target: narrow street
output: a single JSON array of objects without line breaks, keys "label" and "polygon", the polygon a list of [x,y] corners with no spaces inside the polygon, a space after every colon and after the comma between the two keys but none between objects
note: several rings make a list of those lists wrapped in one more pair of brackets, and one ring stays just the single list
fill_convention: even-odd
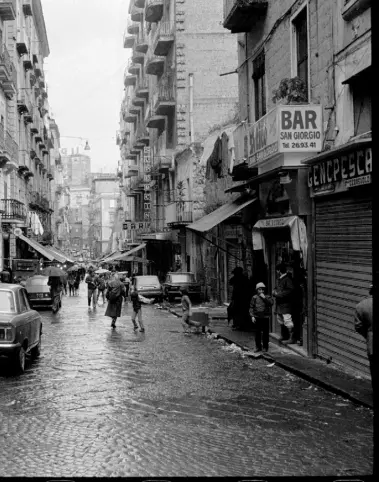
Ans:
[{"label": "narrow street", "polygon": [[25,374],[18,376],[11,374],[3,359],[0,365],[0,442],[2,449],[1,476],[49,476],[62,477],[85,476],[278,476],[321,475],[348,476],[372,473],[372,411],[362,408],[293,376],[264,360],[251,360],[229,350],[220,342],[203,335],[184,335],[178,318],[153,306],[143,306],[146,333],[133,332],[129,309],[126,305],[114,331],[110,327],[110,319],[104,317],[105,306],[99,306],[96,311],[88,310],[85,289],[82,283],[79,297],[64,297],[62,310],[55,316],[48,311],[42,312],[44,327],[42,354],[40,359],[28,365]]}]

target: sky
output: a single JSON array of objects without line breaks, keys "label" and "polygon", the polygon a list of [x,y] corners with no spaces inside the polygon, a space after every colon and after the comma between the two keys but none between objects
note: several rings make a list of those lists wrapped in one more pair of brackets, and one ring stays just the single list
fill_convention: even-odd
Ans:
[{"label": "sky", "polygon": [[[120,109],[123,93],[123,72],[130,54],[130,49],[123,49],[123,38],[128,14],[129,0],[41,0],[43,9],[50,51],[50,55],[45,59],[44,68],[48,91],[51,113],[57,122],[61,136],[61,147],[74,148],[79,147],[80,151],[91,156],[91,172],[114,172],[120,157],[119,148],[116,144],[116,132],[119,128]],[[90,151],[82,151],[87,139],[90,146]],[[80,137],[84,139],[71,139],[63,136]]]}]

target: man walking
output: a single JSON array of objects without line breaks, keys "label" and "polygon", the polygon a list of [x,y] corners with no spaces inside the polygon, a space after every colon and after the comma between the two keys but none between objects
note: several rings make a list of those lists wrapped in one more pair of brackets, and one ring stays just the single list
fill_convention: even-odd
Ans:
[{"label": "man walking", "polygon": [[116,327],[116,322],[117,318],[121,316],[122,302],[125,290],[123,283],[119,279],[117,272],[114,272],[112,279],[108,283],[106,297],[108,300],[108,305],[104,316],[111,317],[112,320],[111,325],[112,329]]},{"label": "man walking", "polygon": [[136,288],[134,287],[132,292],[131,295],[131,300],[133,308],[133,312],[131,317],[135,332],[137,329],[138,331],[138,326],[136,322],[136,318],[138,317],[138,321],[140,329],[140,333],[145,331],[142,319],[142,304],[140,300],[139,295]]},{"label": "man walking", "polygon": [[88,308],[92,307],[91,306],[91,299],[92,301],[92,305],[93,309],[96,309],[97,303],[97,292],[98,280],[97,275],[96,277],[93,271],[94,270],[90,270],[85,280],[87,284],[88,291],[87,295],[88,301]]},{"label": "man walking", "polygon": [[103,304],[105,304],[105,295],[106,285],[104,277],[104,275],[100,275],[99,277],[97,290],[98,289],[97,301],[98,303],[99,299],[101,295],[102,297]]},{"label": "man walking", "polygon": [[[284,263],[277,265],[276,269],[278,277],[276,289],[273,292],[273,296],[276,300],[276,307],[277,319],[281,327],[281,336],[279,340],[286,344],[291,344],[295,343],[294,336],[294,326],[292,318],[292,299],[294,292],[294,286],[292,280],[288,274],[286,265]],[[289,335],[289,339],[284,339],[284,327],[287,328]]]},{"label": "man walking", "polygon": [[366,339],[368,357],[370,366],[372,385],[374,388],[374,371],[373,346],[373,300],[372,296],[373,290],[373,285],[371,285],[369,291],[369,296],[364,299],[356,305],[355,312],[355,330]]}]

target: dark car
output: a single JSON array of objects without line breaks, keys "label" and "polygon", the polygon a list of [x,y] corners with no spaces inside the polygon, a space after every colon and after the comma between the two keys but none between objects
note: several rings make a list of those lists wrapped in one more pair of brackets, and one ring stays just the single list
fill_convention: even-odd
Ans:
[{"label": "dark car", "polygon": [[29,354],[33,357],[40,356],[42,329],[42,322],[41,317],[37,311],[31,309],[26,290],[21,285],[7,284],[0,284],[0,357],[8,357],[13,367],[18,371],[24,372],[25,366],[25,357]]},{"label": "dark car", "polygon": [[[53,302],[51,295],[50,288],[47,283],[50,277],[41,275],[36,275],[27,279],[26,282],[25,287],[27,291],[30,303],[33,308],[52,308]],[[61,301],[62,293],[60,293],[59,307],[61,307]]]},{"label": "dark car", "polygon": [[182,287],[187,289],[190,298],[197,301],[201,301],[201,286],[196,280],[194,273],[188,272],[169,272],[166,276],[165,282],[163,283],[163,287],[164,295],[168,301],[170,301],[177,297],[180,297],[180,290]]},{"label": "dark car", "polygon": [[152,298],[161,301],[163,298],[163,293],[161,284],[157,276],[153,275],[139,275],[134,277],[133,281],[133,285],[137,290],[138,294],[146,298]]}]

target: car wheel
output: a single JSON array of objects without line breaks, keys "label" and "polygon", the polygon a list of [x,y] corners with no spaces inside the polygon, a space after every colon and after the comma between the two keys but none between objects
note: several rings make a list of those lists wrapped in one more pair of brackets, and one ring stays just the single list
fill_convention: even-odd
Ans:
[{"label": "car wheel", "polygon": [[16,354],[15,359],[15,368],[17,372],[19,372],[23,373],[25,370],[26,353],[23,347],[20,347],[20,348]]},{"label": "car wheel", "polygon": [[40,356],[41,352],[41,345],[42,333],[40,333],[39,338],[38,344],[31,350],[31,354],[33,358],[38,358]]}]

